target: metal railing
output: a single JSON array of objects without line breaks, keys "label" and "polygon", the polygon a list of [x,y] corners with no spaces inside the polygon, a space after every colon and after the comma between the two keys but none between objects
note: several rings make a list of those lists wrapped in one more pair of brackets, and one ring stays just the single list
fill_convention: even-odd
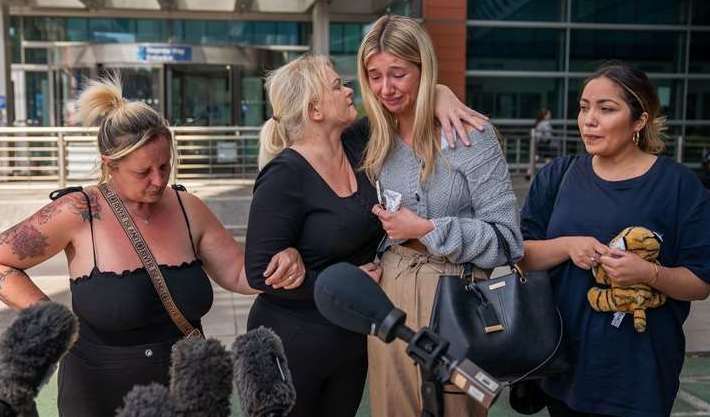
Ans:
[{"label": "metal railing", "polygon": [[[529,124],[524,125],[517,123],[498,123],[497,126],[502,136],[502,144],[510,169],[512,173],[524,173],[532,176],[542,166],[555,157],[564,155],[585,153],[585,149],[576,126],[555,125],[548,136],[544,138],[538,138]],[[710,136],[699,136],[667,135],[664,140],[667,147],[664,154],[693,169],[699,169],[705,152],[710,152]]]},{"label": "metal railing", "polygon": [[[96,179],[99,158],[96,146],[96,128],[62,127],[0,127],[0,183],[35,182],[52,183],[62,187],[69,183],[86,183]],[[173,174],[174,180],[234,178],[253,178],[257,172],[258,138],[259,127],[226,126],[222,127],[171,127],[175,137],[178,154],[177,162]],[[576,126],[562,123],[554,124],[548,142],[540,144],[529,124],[523,121],[494,121],[502,134],[503,148],[512,173],[526,173],[531,175],[551,158],[560,155],[583,153],[584,151]],[[667,154],[697,170],[704,152],[710,151],[710,137],[704,136],[690,137],[672,136],[667,138]]]},{"label": "metal railing", "polygon": [[[0,182],[53,182],[62,187],[69,183],[84,183],[95,179],[98,174],[99,158],[96,143],[97,128],[59,127],[1,127],[0,132]],[[226,127],[172,127],[177,149],[177,161],[173,174],[175,179],[247,178],[254,176],[257,171],[258,141],[259,127],[230,126]]]}]

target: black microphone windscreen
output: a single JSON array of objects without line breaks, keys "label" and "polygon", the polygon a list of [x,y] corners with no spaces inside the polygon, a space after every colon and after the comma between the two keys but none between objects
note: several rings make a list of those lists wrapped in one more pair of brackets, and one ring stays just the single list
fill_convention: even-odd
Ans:
[{"label": "black microphone windscreen", "polygon": [[135,386],[124,398],[124,407],[117,411],[116,417],[177,417],[178,415],[174,402],[169,393],[167,388],[160,384],[155,383],[145,386]]},{"label": "black microphone windscreen", "polygon": [[284,416],[289,413],[296,401],[296,394],[292,379],[281,340],[273,331],[264,327],[259,327],[237,337],[232,347],[235,358],[234,369],[234,381],[240,401],[241,407],[245,417]]},{"label": "black microphone windscreen", "polygon": [[339,263],[328,267],[319,274],[315,284],[314,297],[317,308],[324,317],[336,325],[360,334],[374,334],[386,316],[395,307],[378,284],[363,271],[354,265],[347,263]]},{"label": "black microphone windscreen", "polygon": [[76,317],[68,308],[54,302],[41,302],[20,311],[16,318],[0,337],[0,400],[8,404],[20,415],[31,415],[36,413],[34,399],[42,385],[51,375],[57,362],[76,341],[78,324]]},{"label": "black microphone windscreen", "polygon": [[229,417],[231,412],[231,402],[233,371],[233,361],[232,356],[218,340],[213,339],[191,338],[182,340],[176,343],[171,357],[170,380],[170,392],[175,401],[176,407],[179,413],[190,416]]}]

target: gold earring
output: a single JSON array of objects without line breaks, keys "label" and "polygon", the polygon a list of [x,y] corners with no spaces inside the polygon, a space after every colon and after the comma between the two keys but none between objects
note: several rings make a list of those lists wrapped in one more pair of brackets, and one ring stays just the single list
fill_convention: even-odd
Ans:
[{"label": "gold earring", "polygon": [[633,143],[637,146],[639,145],[640,136],[639,131],[636,131],[633,136],[632,139]]}]

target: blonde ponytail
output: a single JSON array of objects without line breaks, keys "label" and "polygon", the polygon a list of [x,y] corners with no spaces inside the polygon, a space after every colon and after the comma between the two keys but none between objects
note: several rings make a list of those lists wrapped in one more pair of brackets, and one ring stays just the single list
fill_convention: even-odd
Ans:
[{"label": "blonde ponytail", "polygon": [[327,57],[310,55],[306,54],[299,57],[287,64],[269,73],[265,82],[265,87],[274,116],[265,122],[260,132],[259,139],[260,144],[258,161],[259,169],[263,168],[267,163],[282,151],[301,139],[308,116],[309,104],[319,101],[326,84],[326,69],[333,67]]},{"label": "blonde ponytail", "polygon": [[[76,121],[86,126],[100,126],[97,138],[99,153],[114,162],[123,158],[156,137],[164,137],[169,141],[173,163],[176,153],[173,138],[166,120],[147,104],[137,101],[128,101],[123,98],[120,78],[117,73],[113,73],[102,79],[89,81],[87,88],[82,92],[77,101],[77,108]],[[110,174],[110,168],[102,161],[100,183],[108,181]]]},{"label": "blonde ponytail", "polygon": [[269,118],[261,128],[259,138],[259,146],[258,167],[260,171],[264,166],[281,152],[292,144],[289,140],[287,134],[285,131],[274,118]]}]

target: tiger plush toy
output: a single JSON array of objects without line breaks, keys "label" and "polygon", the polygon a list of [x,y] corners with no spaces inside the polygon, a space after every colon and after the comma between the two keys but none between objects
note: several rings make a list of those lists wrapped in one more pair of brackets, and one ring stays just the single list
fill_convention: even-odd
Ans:
[{"label": "tiger plush toy", "polygon": [[[606,286],[606,288],[592,287],[587,294],[588,302],[595,311],[606,312],[613,312],[632,313],[636,332],[644,332],[646,328],[646,309],[659,307],[665,303],[666,296],[645,284],[638,284],[622,287],[618,286],[611,282],[605,271],[599,264],[591,268],[596,283]],[[658,263],[657,258],[660,251],[661,239],[658,235],[643,227],[636,226],[626,228],[609,243],[609,247],[634,252],[642,258],[650,262]]]}]

